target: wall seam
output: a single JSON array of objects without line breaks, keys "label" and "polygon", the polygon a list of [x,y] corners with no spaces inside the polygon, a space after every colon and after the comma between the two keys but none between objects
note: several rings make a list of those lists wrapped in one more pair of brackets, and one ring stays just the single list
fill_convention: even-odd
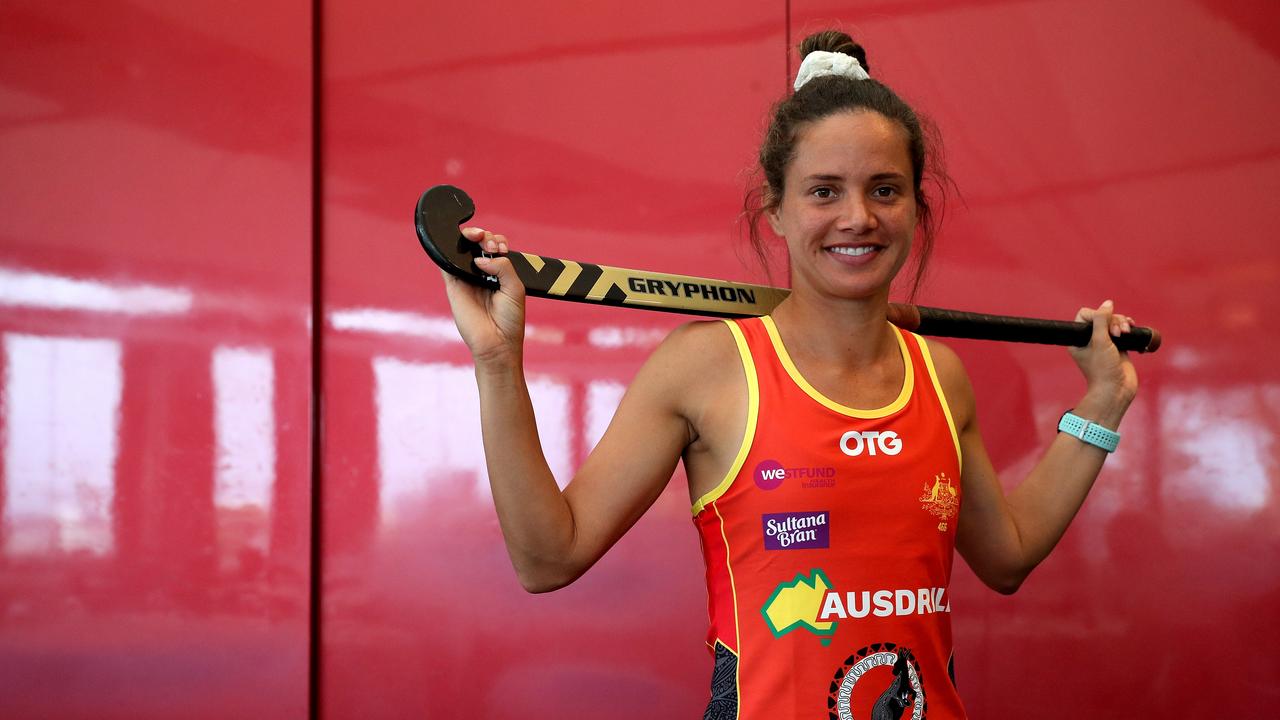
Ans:
[{"label": "wall seam", "polygon": [[784,22],[785,26],[784,51],[784,65],[785,71],[783,88],[789,91],[792,81],[791,58],[790,49],[792,45],[791,8],[791,0],[784,0]]},{"label": "wall seam", "polygon": [[308,674],[308,717],[315,720],[321,717],[322,597],[322,536],[323,423],[324,273],[323,232],[324,228],[323,135],[323,0],[311,0],[311,317],[310,460],[309,627]]}]

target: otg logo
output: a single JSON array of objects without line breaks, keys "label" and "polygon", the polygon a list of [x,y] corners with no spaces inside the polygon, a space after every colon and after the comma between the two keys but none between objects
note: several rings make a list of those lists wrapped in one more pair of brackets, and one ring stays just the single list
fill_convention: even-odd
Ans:
[{"label": "otg logo", "polygon": [[900,454],[902,447],[902,441],[895,431],[869,431],[865,432],[849,431],[842,435],[839,444],[841,450],[844,454],[854,457],[862,455],[865,450],[868,455],[873,456],[877,455],[877,448],[880,453],[893,456]]}]

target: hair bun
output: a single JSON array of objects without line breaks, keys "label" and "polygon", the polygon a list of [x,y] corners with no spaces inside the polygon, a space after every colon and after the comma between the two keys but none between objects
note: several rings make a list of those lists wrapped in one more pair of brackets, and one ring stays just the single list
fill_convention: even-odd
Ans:
[{"label": "hair bun", "polygon": [[853,40],[851,36],[841,31],[835,30],[827,30],[811,34],[803,40],[799,47],[800,57],[802,58],[815,51],[839,52],[854,57],[869,74],[870,68],[864,48]]}]

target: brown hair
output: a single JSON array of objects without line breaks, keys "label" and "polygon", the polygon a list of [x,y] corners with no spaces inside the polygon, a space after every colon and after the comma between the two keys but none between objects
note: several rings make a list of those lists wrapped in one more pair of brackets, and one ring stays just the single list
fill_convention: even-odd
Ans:
[{"label": "brown hair", "polygon": [[[912,298],[921,284],[932,249],[936,225],[941,213],[936,216],[922,185],[927,177],[939,187],[939,203],[945,203],[945,189],[949,182],[942,167],[940,153],[941,143],[932,124],[922,118],[890,88],[875,79],[857,80],[842,76],[821,76],[811,80],[776,104],[759,153],[759,171],[763,176],[763,188],[759,182],[748,192],[744,202],[744,213],[752,248],[768,272],[768,250],[759,227],[764,214],[776,210],[783,196],[785,172],[795,155],[796,138],[802,126],[841,112],[873,111],[898,124],[906,131],[913,176],[913,186],[921,227],[918,260],[911,288]],[[844,32],[828,30],[812,34],[803,40],[799,48],[801,59],[814,51],[838,52],[854,57],[869,74],[870,69],[865,50]]]}]

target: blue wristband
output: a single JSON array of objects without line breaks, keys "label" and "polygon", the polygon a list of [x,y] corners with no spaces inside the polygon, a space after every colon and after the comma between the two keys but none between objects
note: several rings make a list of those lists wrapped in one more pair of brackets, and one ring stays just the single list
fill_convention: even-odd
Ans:
[{"label": "blue wristband", "polygon": [[1077,416],[1068,410],[1062,417],[1058,426],[1058,431],[1068,433],[1084,442],[1100,448],[1110,453],[1116,451],[1120,438],[1120,434]]}]

